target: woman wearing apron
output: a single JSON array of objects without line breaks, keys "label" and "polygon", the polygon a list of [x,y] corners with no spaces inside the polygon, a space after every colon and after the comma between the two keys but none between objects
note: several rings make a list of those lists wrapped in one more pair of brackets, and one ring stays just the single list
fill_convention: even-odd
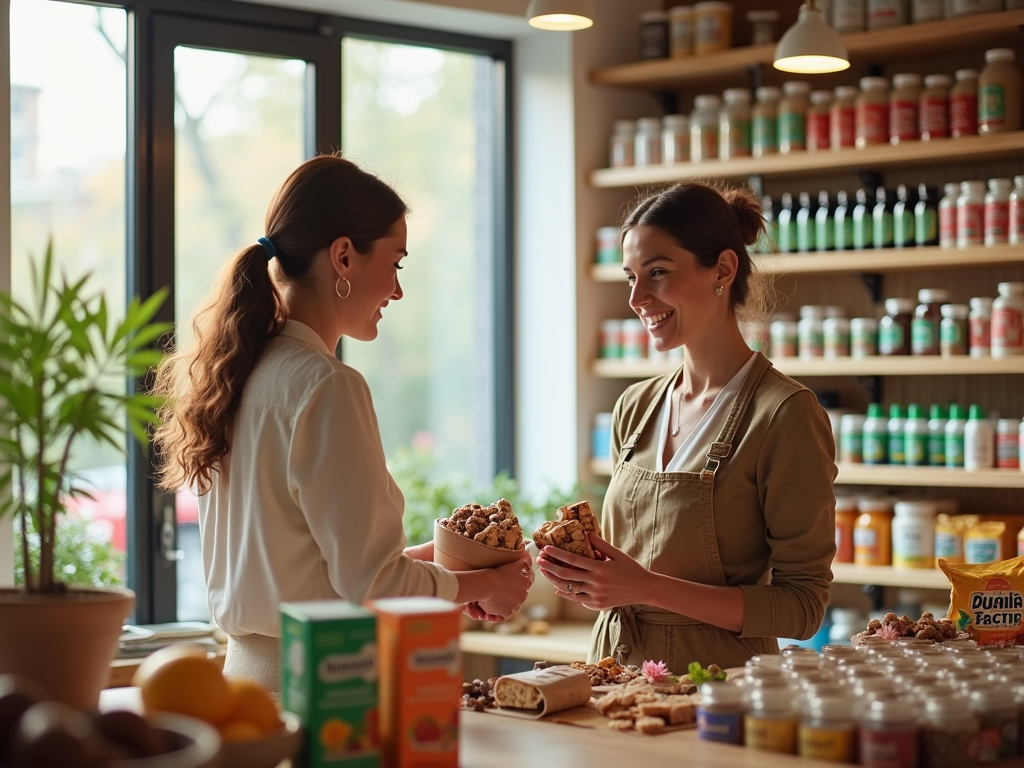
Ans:
[{"label": "woman wearing apron", "polygon": [[718,189],[696,182],[679,184],[640,203],[623,224],[624,268],[631,286],[630,306],[646,324],[656,350],[684,347],[684,364],[675,373],[633,385],[620,397],[614,409],[611,452],[615,465],[603,510],[606,541],[590,537],[603,559],[591,560],[547,547],[539,557],[540,568],[562,597],[601,611],[594,630],[589,660],[615,655],[632,664],[661,659],[673,671],[682,671],[692,662],[738,667],[755,654],[778,653],[777,637],[808,638],[818,630],[827,602],[834,553],[834,440],[827,417],[811,391],[776,371],[765,357],[748,349],[737,324],[736,309],[747,302],[753,264],[747,251],[764,228],[759,199],[744,191]]}]

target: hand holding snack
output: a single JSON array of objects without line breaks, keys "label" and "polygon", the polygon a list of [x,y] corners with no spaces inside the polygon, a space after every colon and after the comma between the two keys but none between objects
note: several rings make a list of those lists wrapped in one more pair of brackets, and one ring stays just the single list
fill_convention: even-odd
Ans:
[{"label": "hand holding snack", "polygon": [[517,610],[526,599],[529,589],[533,582],[532,559],[524,549],[523,558],[491,570],[497,583],[493,598],[478,601],[479,608],[487,614],[487,619],[493,621],[505,619]]},{"label": "hand holding snack", "polygon": [[588,536],[588,542],[594,553],[594,559],[549,545],[542,548],[538,561],[541,572],[555,587],[560,597],[578,602],[591,609],[606,610],[623,605],[643,602],[650,591],[646,586],[652,574],[637,562],[591,532]]}]

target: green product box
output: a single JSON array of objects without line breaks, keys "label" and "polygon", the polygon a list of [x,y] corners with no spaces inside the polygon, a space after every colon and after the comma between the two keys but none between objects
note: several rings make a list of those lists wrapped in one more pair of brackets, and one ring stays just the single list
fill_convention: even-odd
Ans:
[{"label": "green product box", "polygon": [[282,706],[302,719],[305,730],[303,748],[293,764],[295,768],[341,767],[346,768],[377,768],[379,764],[377,629],[375,613],[346,601],[313,601],[281,604],[282,646]]}]

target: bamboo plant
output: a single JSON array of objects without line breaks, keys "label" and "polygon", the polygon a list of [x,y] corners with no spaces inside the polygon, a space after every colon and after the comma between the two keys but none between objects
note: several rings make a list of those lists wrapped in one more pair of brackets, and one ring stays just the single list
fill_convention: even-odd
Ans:
[{"label": "bamboo plant", "polygon": [[[55,575],[54,558],[58,517],[65,512],[68,497],[90,495],[77,483],[68,465],[77,441],[84,436],[121,450],[125,426],[143,446],[148,445],[148,428],[155,423],[159,398],[128,388],[132,378],[143,376],[162,356],[151,345],[171,328],[171,324],[151,322],[168,293],[165,288],[143,301],[132,299],[121,323],[111,319],[105,299],[91,290],[88,274],[71,283],[63,272],[56,276],[51,242],[40,265],[32,261],[29,304],[15,299],[10,293],[0,292],[0,520],[10,513],[18,520],[25,593],[58,594],[66,589]],[[30,557],[30,535],[38,535],[38,569],[34,569]]]}]

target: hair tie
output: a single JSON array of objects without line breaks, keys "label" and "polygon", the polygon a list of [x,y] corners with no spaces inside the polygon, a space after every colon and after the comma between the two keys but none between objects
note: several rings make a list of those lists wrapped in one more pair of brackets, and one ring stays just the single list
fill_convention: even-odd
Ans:
[{"label": "hair tie", "polygon": [[277,251],[272,241],[267,236],[259,237],[257,242],[263,247],[267,255],[268,261],[277,255]]}]

